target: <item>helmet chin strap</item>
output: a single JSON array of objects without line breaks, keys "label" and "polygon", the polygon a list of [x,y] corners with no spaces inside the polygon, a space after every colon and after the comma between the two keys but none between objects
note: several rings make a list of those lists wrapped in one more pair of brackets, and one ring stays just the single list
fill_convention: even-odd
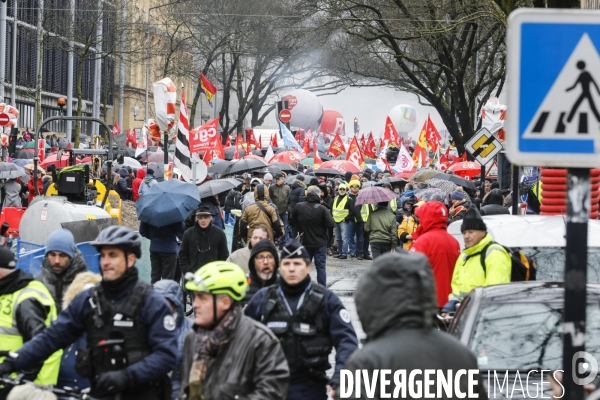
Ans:
[{"label": "helmet chin strap", "polygon": [[221,317],[217,318],[217,309],[216,305],[217,301],[217,296],[216,294],[212,294],[213,298],[213,322],[211,323],[210,330],[215,329],[223,319],[232,308],[233,306],[233,301],[229,308],[225,311]]}]

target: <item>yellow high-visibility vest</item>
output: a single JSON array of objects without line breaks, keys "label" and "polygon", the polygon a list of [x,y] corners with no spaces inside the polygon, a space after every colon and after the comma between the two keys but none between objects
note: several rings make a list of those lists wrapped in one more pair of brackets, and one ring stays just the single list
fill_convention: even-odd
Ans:
[{"label": "yellow high-visibility vest", "polygon": [[348,195],[343,196],[340,201],[340,197],[338,194],[334,199],[332,210],[332,215],[335,222],[338,223],[343,222],[345,218],[349,215],[349,210],[345,208],[346,204],[348,200]]},{"label": "yellow high-visibility vest", "polygon": [[[23,346],[23,339],[17,328],[16,314],[15,312],[20,303],[25,300],[33,298],[50,310],[45,321],[45,326],[49,326],[53,321],[57,319],[57,309],[54,300],[46,287],[40,281],[31,281],[26,287],[9,294],[0,295],[0,350],[5,351],[15,351],[19,349]],[[62,350],[58,350],[49,357],[44,363],[34,382],[43,385],[53,385],[57,384],[61,359],[62,357]],[[1,363],[5,357],[0,357]]]},{"label": "yellow high-visibility vest", "polygon": [[370,213],[370,211],[374,211],[376,207],[376,205],[372,204],[363,204],[361,208],[361,215],[363,222],[366,222]]}]

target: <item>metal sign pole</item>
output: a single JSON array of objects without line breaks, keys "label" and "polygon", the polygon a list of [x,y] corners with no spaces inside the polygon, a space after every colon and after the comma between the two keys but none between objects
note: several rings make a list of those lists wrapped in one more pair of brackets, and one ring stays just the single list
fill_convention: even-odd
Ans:
[{"label": "metal sign pole", "polygon": [[583,385],[577,379],[578,372],[576,367],[581,365],[578,361],[581,357],[576,354],[585,350],[586,302],[588,222],[590,207],[590,170],[583,168],[569,168],[567,175],[567,212],[566,237],[565,280],[563,331],[563,361],[564,377],[562,383],[565,389],[565,400],[583,399],[584,395]]}]

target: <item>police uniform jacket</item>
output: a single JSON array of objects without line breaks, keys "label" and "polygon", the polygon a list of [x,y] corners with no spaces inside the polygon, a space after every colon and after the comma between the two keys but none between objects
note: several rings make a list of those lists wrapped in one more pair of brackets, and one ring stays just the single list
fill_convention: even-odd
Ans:
[{"label": "police uniform jacket", "polygon": [[[135,387],[141,385],[145,382],[156,381],[162,378],[175,367],[178,347],[172,310],[165,299],[158,293],[151,291],[143,301],[140,311],[139,321],[147,327],[147,341],[151,353],[138,362],[128,366],[127,371],[130,378],[130,386]],[[34,363],[45,359],[58,349],[64,348],[77,340],[86,330],[85,322],[88,316],[92,311],[90,300],[94,287],[78,293],[66,309],[59,313],[58,318],[53,324],[24,345],[18,352],[18,357],[12,361],[15,369],[20,370]],[[136,278],[122,291],[114,299],[106,293],[107,300],[115,305],[124,301],[137,282]]]},{"label": "police uniform jacket", "polygon": [[[322,313],[323,325],[329,332],[332,343],[336,351],[335,371],[329,383],[335,387],[339,387],[340,370],[344,368],[345,363],[353,352],[358,349],[358,342],[356,334],[351,322],[349,314],[339,298],[330,289],[325,289],[325,293],[321,306],[320,312]],[[263,288],[254,295],[245,310],[246,315],[256,320],[260,321],[263,314],[267,298],[268,288]],[[290,306],[295,313],[300,296],[293,298],[287,298]],[[290,384],[297,383],[298,377],[292,374],[290,380]]]}]

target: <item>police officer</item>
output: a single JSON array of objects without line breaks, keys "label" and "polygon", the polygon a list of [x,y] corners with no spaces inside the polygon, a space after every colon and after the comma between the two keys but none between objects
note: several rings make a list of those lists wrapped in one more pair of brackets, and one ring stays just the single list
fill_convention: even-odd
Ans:
[{"label": "police officer", "polygon": [[[13,252],[3,244],[0,248],[0,351],[15,351],[22,347],[24,343],[31,340],[48,326],[57,318],[57,311],[54,300],[46,287],[40,282],[34,280],[33,276],[20,269],[15,269],[16,261]],[[24,378],[39,384],[48,385],[57,383],[62,350],[58,350],[45,361],[41,360],[37,363],[31,364],[27,370],[23,370]],[[4,398],[11,388],[0,388],[0,398]],[[0,375],[5,374],[12,371],[1,371]]]},{"label": "police officer", "polygon": [[106,399],[112,399],[121,393],[122,398],[147,400],[171,398],[167,373],[173,369],[176,363],[177,343],[175,332],[176,325],[171,308],[161,295],[153,291],[150,285],[138,279],[138,271],[134,264],[141,255],[141,243],[139,235],[128,228],[120,226],[110,226],[102,231],[92,244],[100,251],[100,266],[103,279],[99,284],[78,294],[52,325],[26,344],[12,356],[0,364],[0,375],[29,367],[45,359],[57,350],[63,348],[77,340],[83,333],[87,333],[87,347],[79,349],[76,369],[79,374],[91,380],[91,396]]},{"label": "police officer", "polygon": [[[279,338],[288,362],[291,374],[287,400],[326,400],[327,384],[331,385],[333,398],[339,385],[340,371],[349,357],[358,347],[357,336],[351,323],[349,314],[337,296],[322,285],[312,282],[309,274],[311,267],[309,253],[297,240],[291,240],[283,249],[280,256],[280,277],[277,284],[261,289],[251,300],[245,310],[246,315],[262,322],[274,332]],[[334,345],[336,350],[335,372],[329,382],[325,372],[330,368],[328,358]]]}]

